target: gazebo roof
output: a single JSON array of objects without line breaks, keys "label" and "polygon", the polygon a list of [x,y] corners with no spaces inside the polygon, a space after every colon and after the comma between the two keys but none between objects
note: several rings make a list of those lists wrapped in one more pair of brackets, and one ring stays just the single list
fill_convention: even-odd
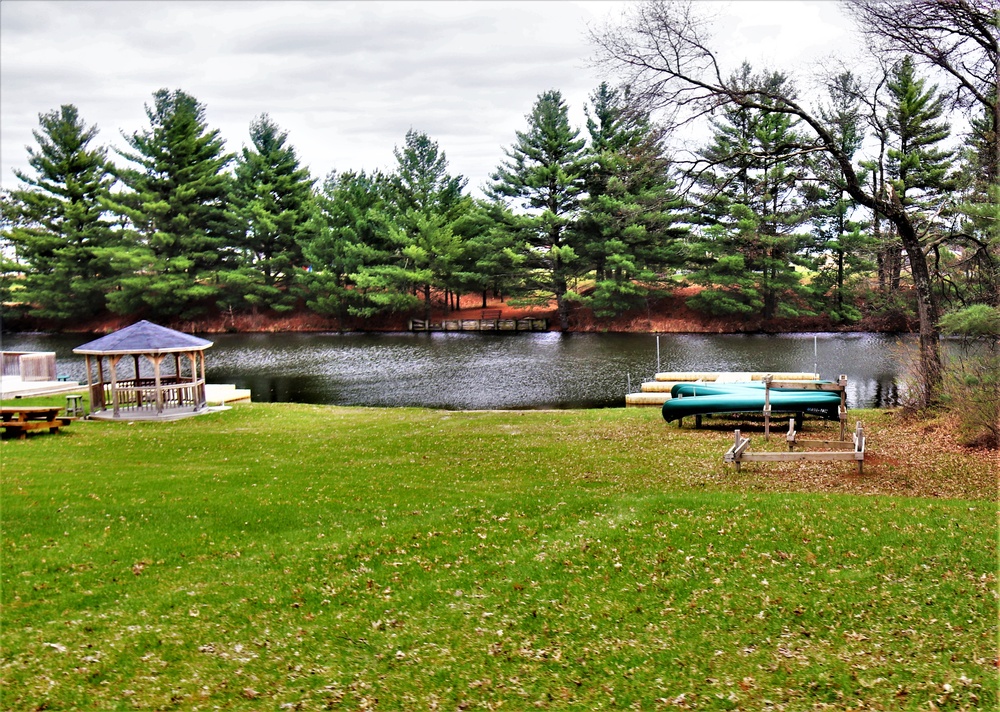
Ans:
[{"label": "gazebo roof", "polygon": [[213,345],[213,342],[143,320],[134,324],[73,349],[73,353],[96,355],[144,354],[156,354],[197,351],[201,351]]}]

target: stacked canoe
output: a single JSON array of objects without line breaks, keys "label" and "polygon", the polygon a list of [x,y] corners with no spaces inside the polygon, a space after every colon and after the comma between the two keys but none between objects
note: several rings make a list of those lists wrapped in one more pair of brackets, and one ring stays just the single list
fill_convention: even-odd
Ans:
[{"label": "stacked canoe", "polygon": [[735,384],[757,384],[762,388],[763,380],[769,374],[774,380],[787,381],[818,381],[818,374],[794,372],[789,373],[773,372],[664,372],[655,374],[655,380],[642,383],[640,392],[626,394],[626,407],[662,407],[665,402],[671,399],[671,391],[674,386],[680,384],[702,384],[706,385]]},{"label": "stacked canoe", "polygon": [[662,404],[663,419],[669,422],[689,416],[729,413],[763,413],[768,405],[771,414],[790,413],[799,416],[806,414],[817,416],[829,420],[839,420],[842,398],[840,393],[819,389],[827,381],[802,382],[802,388],[784,387],[767,389],[763,383],[734,383],[726,384],[680,383],[671,388],[671,398]]}]

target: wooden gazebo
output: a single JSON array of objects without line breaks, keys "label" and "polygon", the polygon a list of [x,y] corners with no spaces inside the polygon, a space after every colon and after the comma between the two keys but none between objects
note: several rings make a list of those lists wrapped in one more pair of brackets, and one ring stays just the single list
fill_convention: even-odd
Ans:
[{"label": "wooden gazebo", "polygon": [[206,408],[204,352],[213,342],[151,323],[145,320],[75,348],[74,353],[85,355],[91,414],[94,418],[161,419],[172,419],[202,413]]}]

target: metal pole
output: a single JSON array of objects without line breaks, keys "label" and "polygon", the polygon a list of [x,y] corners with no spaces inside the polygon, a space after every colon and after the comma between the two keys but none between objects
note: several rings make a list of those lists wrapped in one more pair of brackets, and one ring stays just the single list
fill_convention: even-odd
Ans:
[{"label": "metal pole", "polygon": [[656,337],[657,369],[657,373],[659,373],[661,369],[660,362],[660,335],[657,333]]}]

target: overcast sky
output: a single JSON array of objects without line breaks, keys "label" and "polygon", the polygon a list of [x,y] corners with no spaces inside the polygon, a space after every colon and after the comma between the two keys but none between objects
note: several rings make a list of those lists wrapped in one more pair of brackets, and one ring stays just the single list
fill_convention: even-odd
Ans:
[{"label": "overcast sky", "polygon": [[[594,50],[587,37],[587,26],[599,27],[625,10],[625,2],[469,2],[199,1],[114,2],[5,0],[0,3],[0,181],[6,189],[18,184],[12,169],[28,170],[26,146],[32,145],[39,114],[74,103],[85,122],[99,126],[98,143],[123,149],[122,131],[129,134],[149,127],[144,107],[158,88],[182,89],[205,105],[209,127],[219,129],[231,153],[248,143],[250,120],[265,112],[286,132],[300,159],[320,180],[332,170],[393,169],[393,146],[401,145],[408,128],[427,133],[447,154],[451,173],[465,175],[475,195],[502,159],[539,93],[558,88],[571,108],[571,120],[582,129],[586,99],[603,77],[590,63]],[[852,41],[849,23],[832,0],[701,2],[719,16],[717,49],[732,67],[747,58],[755,66],[806,70],[836,54],[846,58]]]}]

